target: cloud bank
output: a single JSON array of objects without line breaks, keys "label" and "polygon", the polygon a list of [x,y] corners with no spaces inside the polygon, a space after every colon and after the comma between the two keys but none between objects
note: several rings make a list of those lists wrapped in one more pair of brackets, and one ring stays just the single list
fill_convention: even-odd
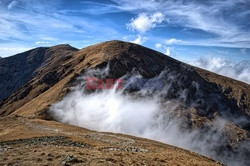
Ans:
[{"label": "cloud bank", "polygon": [[[168,100],[163,105],[159,94],[152,96],[150,91],[141,90],[133,95],[129,95],[123,91],[118,91],[114,88],[109,90],[102,90],[89,93],[85,91],[87,77],[94,75],[101,78],[107,74],[108,70],[91,70],[85,73],[86,74],[78,79],[78,84],[74,87],[72,92],[61,101],[50,108],[50,111],[58,121],[98,131],[120,133],[128,134],[132,135],[156,140],[173,145],[194,151],[204,155],[212,157],[222,161],[230,165],[244,165],[245,160],[240,151],[238,156],[224,149],[223,154],[221,151],[219,158],[215,149],[225,143],[224,135],[220,133],[225,129],[226,121],[219,119],[213,121],[214,129],[205,132],[205,134],[198,130],[189,131],[183,128],[183,123],[175,114],[180,108],[181,103],[175,100]],[[170,79],[168,84],[166,84],[162,93],[166,93],[167,89],[171,88],[172,82],[180,84],[182,83],[176,80],[177,76],[171,74],[166,78]],[[184,90],[180,96],[180,100],[187,97]],[[140,98],[136,97],[138,94]],[[135,77],[141,77],[139,75]]]},{"label": "cloud bank", "polygon": [[192,62],[190,62],[191,65],[199,67],[213,72],[218,74],[222,75],[238,80],[245,82],[249,84],[250,84],[250,61],[247,60],[237,63],[227,60],[223,58],[218,58],[215,57],[211,58],[200,58],[196,61]]}]

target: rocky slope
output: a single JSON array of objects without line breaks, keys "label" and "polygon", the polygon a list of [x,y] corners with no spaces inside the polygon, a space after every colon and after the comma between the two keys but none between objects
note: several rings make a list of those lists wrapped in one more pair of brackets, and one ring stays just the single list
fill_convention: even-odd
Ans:
[{"label": "rocky slope", "polygon": [[[183,122],[183,129],[188,130],[193,130],[198,129],[202,132],[197,139],[201,139],[206,133],[219,132],[221,136],[223,143],[214,149],[219,155],[224,151],[230,150],[235,156],[239,155],[239,147],[249,142],[250,119],[249,115],[250,107],[250,85],[225,77],[197,68],[190,66],[150,49],[134,44],[118,41],[112,41],[99,44],[85,48],[79,51],[67,45],[63,45],[49,48],[41,48],[29,51],[25,53],[10,57],[12,60],[5,58],[0,60],[1,66],[0,70],[1,78],[6,77],[0,86],[5,88],[7,83],[12,81],[10,90],[1,89],[2,98],[7,97],[0,104],[0,116],[6,117],[16,115],[24,117],[23,121],[29,121],[25,118],[38,119],[52,119],[48,111],[53,104],[59,101],[70,91],[70,87],[74,86],[78,77],[84,74],[87,70],[97,68],[104,68],[108,65],[109,71],[105,78],[119,78],[125,75],[130,76],[136,73],[146,79],[150,79],[156,77],[160,77],[169,88],[162,90],[160,95],[164,111],[164,104],[171,100],[180,103],[179,107],[173,113],[173,117],[179,117]],[[213,128],[215,122],[218,118],[223,119],[227,127],[224,132]],[[135,96],[142,95],[137,93],[138,89],[129,89],[128,93]],[[16,67],[12,67],[11,62],[17,62],[19,57],[22,61]],[[245,147],[243,155],[249,156],[249,149]],[[153,91],[146,94],[149,95],[157,95],[159,91]],[[22,81],[18,82],[16,75],[20,75]],[[243,158],[245,164],[250,161]],[[13,72],[6,73],[7,68]],[[27,61],[31,55],[31,63]],[[54,122],[42,121],[45,123],[56,123]],[[11,130],[10,126],[7,130]],[[183,98],[183,91],[185,94]]]}]

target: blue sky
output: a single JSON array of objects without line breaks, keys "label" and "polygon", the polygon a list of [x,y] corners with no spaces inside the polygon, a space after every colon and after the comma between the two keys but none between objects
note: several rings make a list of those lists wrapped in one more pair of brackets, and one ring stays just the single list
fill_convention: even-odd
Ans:
[{"label": "blue sky", "polygon": [[90,45],[104,41],[116,39],[137,43],[151,48],[167,54],[184,62],[189,63],[203,59],[221,58],[227,60],[237,63],[250,60],[250,0],[211,0],[207,1],[203,0],[137,0],[135,1],[127,0],[41,0],[0,0],[0,56],[5,57],[33,48],[43,46],[50,46],[67,43],[78,48],[83,48]]}]

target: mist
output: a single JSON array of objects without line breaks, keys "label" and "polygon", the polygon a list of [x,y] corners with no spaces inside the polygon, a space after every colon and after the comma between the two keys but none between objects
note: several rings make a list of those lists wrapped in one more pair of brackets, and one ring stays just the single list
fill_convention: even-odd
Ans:
[{"label": "mist", "polygon": [[234,79],[250,84],[250,76],[249,78],[250,72],[250,62],[249,60],[245,60],[237,63],[232,61],[221,58],[211,57],[213,58],[200,58],[196,61],[189,63],[192,65],[208,70]]},{"label": "mist", "polygon": [[[224,150],[219,157],[215,149],[222,146],[224,143],[225,139],[221,131],[225,130],[225,126],[226,122],[222,119],[218,119],[214,120],[212,128],[205,133],[200,130],[187,130],[183,125],[183,121],[176,114],[182,106],[181,100],[186,97],[186,91],[183,91],[178,100],[168,100],[163,103],[159,93],[152,94],[152,90],[143,89],[132,93],[126,93],[126,86],[123,90],[111,89],[99,90],[91,92],[86,91],[86,78],[93,75],[101,77],[108,75],[108,69],[103,70],[90,70],[77,80],[77,84],[67,96],[50,108],[50,111],[57,121],[82,127],[97,131],[119,133],[127,134],[151,139],[193,151],[198,153],[215,159],[230,165],[244,165],[244,159],[241,154],[235,155],[232,153]],[[171,85],[171,83],[165,85],[162,91],[167,91]],[[172,81],[177,79],[174,75],[169,75]],[[141,77],[138,75],[134,75],[131,77]]]}]

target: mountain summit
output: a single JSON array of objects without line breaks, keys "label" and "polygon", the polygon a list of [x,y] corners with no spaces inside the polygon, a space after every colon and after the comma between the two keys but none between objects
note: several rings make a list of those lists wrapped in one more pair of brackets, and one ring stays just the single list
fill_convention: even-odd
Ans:
[{"label": "mountain summit", "polygon": [[[91,148],[91,141],[96,140],[104,139],[115,141],[120,138],[128,144],[129,148],[135,148],[135,151],[143,151],[142,155],[146,163],[149,151],[155,151],[155,147],[158,143],[149,142],[154,147],[148,151],[130,146],[131,139],[130,136],[123,136],[127,138],[116,135],[103,135],[100,133],[89,133],[90,131],[55,122],[54,120],[58,120],[51,111],[51,106],[63,100],[81,80],[90,71],[102,71],[107,69],[106,74],[98,73],[89,76],[99,76],[103,79],[111,78],[116,79],[122,78],[126,79],[136,75],[139,79],[150,80],[155,78],[163,80],[164,84],[162,90],[154,90],[143,92],[139,89],[124,89],[124,94],[132,96],[136,100],[140,98],[159,99],[162,115],[171,113],[171,119],[178,119],[180,131],[183,133],[194,132],[196,140],[203,140],[207,144],[217,140],[216,145],[210,147],[211,154],[204,152],[204,154],[226,163],[229,158],[235,159],[240,157],[243,166],[249,164],[249,153],[250,109],[250,85],[195,67],[188,65],[156,51],[139,45],[120,41],[110,41],[95,45],[79,50],[68,45],[62,45],[46,48],[38,48],[6,58],[0,59],[0,73],[1,77],[0,88],[0,107],[1,125],[8,126],[1,130],[7,134],[0,134],[0,140],[5,141],[14,140],[15,136],[24,142],[28,139],[37,139],[45,135],[41,133],[35,134],[35,130],[45,130],[46,136],[55,136],[56,129],[58,132],[56,136],[70,136],[66,133],[73,132],[79,134],[80,131],[86,134],[86,138],[90,136],[92,140],[82,140],[87,142]],[[124,155],[122,151],[124,147],[120,145],[116,145],[116,150],[110,150],[105,142],[104,149],[99,144],[95,145],[101,153],[109,152],[115,155]],[[178,158],[164,159],[165,153],[161,152],[163,156],[159,156],[154,163],[165,162],[169,163]],[[15,123],[16,121],[26,133],[32,134],[29,137],[17,135],[21,134]],[[198,158],[204,162],[214,164],[212,160],[199,157],[194,157],[195,162],[187,161],[189,163],[194,164]],[[72,144],[66,138],[56,137],[63,144]],[[199,147],[191,147],[190,149],[199,153],[202,153]],[[146,140],[142,139],[142,146],[150,144]],[[82,139],[71,136],[70,137],[81,143]],[[117,162],[117,157],[108,159],[111,162]],[[129,164],[134,163],[126,159],[124,163]],[[16,135],[10,132],[8,130],[17,131]],[[184,155],[188,153],[183,151],[179,153]],[[76,145],[82,146],[82,144],[73,143]],[[0,142],[0,145],[8,144]],[[115,153],[121,150],[121,154]],[[49,137],[45,139],[56,139]],[[170,154],[175,154],[172,150]],[[95,92],[87,92],[91,94]],[[58,129],[54,128],[58,125]]]}]

